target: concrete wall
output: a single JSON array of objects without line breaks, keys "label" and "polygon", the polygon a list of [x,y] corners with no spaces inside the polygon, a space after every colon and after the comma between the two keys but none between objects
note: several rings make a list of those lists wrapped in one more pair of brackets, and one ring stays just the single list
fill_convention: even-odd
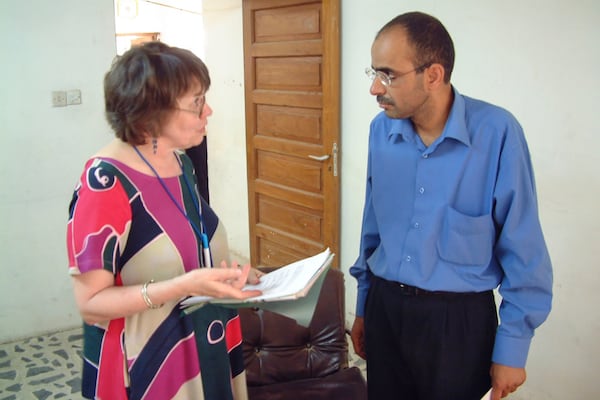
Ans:
[{"label": "concrete wall", "polygon": [[[0,198],[0,218],[2,225],[0,232],[0,341],[58,329],[79,324],[80,319],[74,304],[70,279],[67,274],[67,264],[65,238],[68,204],[85,160],[112,137],[103,115],[102,79],[115,54],[113,1],[88,1],[70,0],[52,1],[36,0],[21,2],[1,0],[0,5],[0,52],[2,60],[0,64],[0,180],[2,187]],[[56,108],[51,107],[51,91],[81,89],[82,104]]]}]

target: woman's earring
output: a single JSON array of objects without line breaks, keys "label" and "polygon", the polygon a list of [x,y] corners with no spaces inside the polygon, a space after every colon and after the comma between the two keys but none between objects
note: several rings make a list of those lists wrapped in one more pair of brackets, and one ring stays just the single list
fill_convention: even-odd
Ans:
[{"label": "woman's earring", "polygon": [[152,140],[153,154],[156,154],[157,153],[157,149],[158,145],[157,140],[158,139],[154,138]]}]

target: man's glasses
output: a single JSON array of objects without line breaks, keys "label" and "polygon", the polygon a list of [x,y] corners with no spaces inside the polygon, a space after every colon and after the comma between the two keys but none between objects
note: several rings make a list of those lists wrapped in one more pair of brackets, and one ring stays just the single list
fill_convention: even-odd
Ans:
[{"label": "man's glasses", "polygon": [[365,73],[372,82],[376,77],[386,88],[392,85],[394,79],[407,75],[413,72],[420,73],[426,69],[434,63],[428,62],[412,70],[403,73],[397,74],[394,73],[392,77],[387,73],[380,70],[375,70],[371,67],[367,67],[365,70]]},{"label": "man's glasses", "polygon": [[200,100],[196,103],[194,105],[194,109],[180,108],[176,107],[175,109],[181,111],[192,113],[196,115],[197,117],[201,117],[204,107],[206,103],[206,97],[203,95]]}]

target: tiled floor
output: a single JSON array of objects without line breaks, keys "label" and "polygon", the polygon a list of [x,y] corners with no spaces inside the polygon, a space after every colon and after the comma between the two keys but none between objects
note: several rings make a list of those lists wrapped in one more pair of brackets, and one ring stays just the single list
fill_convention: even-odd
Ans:
[{"label": "tiled floor", "polygon": [[[82,338],[81,329],[77,328],[56,333],[29,338],[19,341],[0,344],[0,400],[25,400],[80,399],[80,381]],[[356,365],[365,373],[366,362],[350,352],[351,360],[351,365]]]},{"label": "tiled floor", "polygon": [[80,381],[82,337],[80,328],[29,338],[15,342],[0,344],[0,400],[20,400],[75,399],[80,398]]},{"label": "tiled floor", "polygon": [[358,367],[361,370],[362,374],[365,378],[366,380],[366,361],[358,356],[354,353],[352,344],[348,336],[348,342],[349,342],[348,346],[349,352],[349,363],[351,367],[354,366]]}]

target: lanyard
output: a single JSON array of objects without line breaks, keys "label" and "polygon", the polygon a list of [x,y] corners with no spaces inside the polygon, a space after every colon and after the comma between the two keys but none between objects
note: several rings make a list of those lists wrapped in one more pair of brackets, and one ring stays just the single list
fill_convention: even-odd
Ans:
[{"label": "lanyard", "polygon": [[212,268],[212,262],[208,238],[207,234],[205,233],[199,196],[195,196],[190,183],[185,173],[182,162],[177,155],[173,153],[182,171],[183,178],[185,182],[188,191],[194,202],[193,202],[200,219],[200,228],[193,222],[168,188],[163,180],[158,173],[150,163],[143,155],[136,146],[132,146],[139,156],[150,169],[156,177],[164,190],[174,204],[183,216],[187,219],[198,238],[200,238],[202,246],[203,264],[205,267]]}]

